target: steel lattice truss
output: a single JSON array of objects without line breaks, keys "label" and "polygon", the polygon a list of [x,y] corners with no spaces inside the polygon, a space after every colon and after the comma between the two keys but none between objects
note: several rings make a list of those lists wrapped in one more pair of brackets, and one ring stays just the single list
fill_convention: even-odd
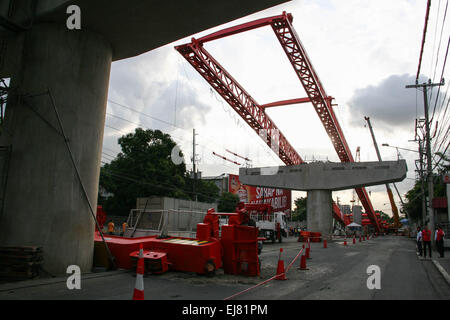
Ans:
[{"label": "steel lattice truss", "polygon": [[[283,105],[310,102],[312,103],[336,151],[341,162],[354,162],[352,155],[340,126],[333,110],[331,102],[333,98],[327,95],[298,36],[292,26],[292,15],[283,11],[282,15],[262,19],[225,29],[199,39],[194,39],[189,43],[175,47],[176,49],[228,103],[261,137],[273,149],[278,144],[278,157],[287,165],[300,164],[304,162],[300,156],[266,113],[265,108]],[[260,106],[245,89],[219,64],[203,46],[204,43],[235,34],[270,25],[294,69],[308,97],[281,101]],[[380,231],[380,227],[368,195],[364,188],[357,188],[356,192],[369,217],[377,230]],[[334,217],[343,222],[336,212],[334,212]],[[261,135],[262,130],[268,134]]]}]

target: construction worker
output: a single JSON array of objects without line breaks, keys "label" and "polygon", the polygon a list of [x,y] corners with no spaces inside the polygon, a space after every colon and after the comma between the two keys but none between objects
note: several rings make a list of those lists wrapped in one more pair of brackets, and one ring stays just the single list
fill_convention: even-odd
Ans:
[{"label": "construction worker", "polygon": [[423,230],[422,230],[423,248],[423,254],[424,260],[426,257],[426,249],[428,245],[429,251],[429,255],[430,259],[432,258],[431,239],[431,231],[429,230],[427,225],[425,225]]},{"label": "construction worker", "polygon": [[435,233],[435,238],[437,250],[439,252],[440,256],[440,258],[444,258],[444,244],[443,242],[445,234],[440,225],[439,225]]},{"label": "construction worker", "polygon": [[115,226],[112,220],[110,220],[110,222],[108,224],[108,234],[111,235],[115,232],[114,231]]},{"label": "construction worker", "polygon": [[122,235],[125,234],[126,228],[128,227],[127,222],[124,222],[122,225]]},{"label": "construction worker", "polygon": [[422,233],[420,227],[417,227],[417,238],[416,236],[417,249],[420,257],[421,255],[422,257]]}]

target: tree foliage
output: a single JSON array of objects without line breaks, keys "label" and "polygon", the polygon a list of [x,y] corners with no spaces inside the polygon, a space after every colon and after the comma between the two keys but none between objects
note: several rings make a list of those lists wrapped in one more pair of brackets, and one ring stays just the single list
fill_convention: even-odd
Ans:
[{"label": "tree foliage", "polygon": [[292,216],[292,221],[302,221],[306,220],[307,214],[307,198],[305,197],[300,197],[295,200],[294,203],[296,207],[292,212],[291,218]]},{"label": "tree foliage", "polygon": [[[409,216],[413,221],[418,222],[422,221],[422,202],[423,198],[422,196],[421,181],[417,180],[413,188],[409,190],[406,194],[406,201],[402,209],[403,212],[408,212]],[[446,187],[444,183],[442,178],[442,174],[450,171],[450,158],[448,154],[444,154],[440,152],[434,153],[437,157],[436,162],[437,160],[438,165],[436,167],[438,173],[433,175],[433,189],[434,197],[446,197]],[[424,185],[424,192],[426,198],[428,195],[428,184],[425,180]]]},{"label": "tree foliage", "polygon": [[[172,151],[176,144],[169,135],[157,130],[145,130],[138,127],[135,132],[122,136],[118,141],[122,151],[111,163],[102,165],[100,176],[100,186],[114,196],[107,199],[99,198],[99,203],[104,205],[106,211],[112,215],[127,215],[131,209],[136,207],[136,198],[140,197],[157,196],[171,197],[190,200],[196,199],[192,189],[193,184],[186,171],[186,167],[184,163],[177,165],[173,163],[171,156]],[[198,180],[197,185],[198,201],[215,202],[218,196],[218,187],[212,183]]]},{"label": "tree foliage", "polygon": [[218,211],[221,212],[234,212],[240,200],[238,196],[232,193],[228,192],[224,192],[221,196],[218,201]]}]

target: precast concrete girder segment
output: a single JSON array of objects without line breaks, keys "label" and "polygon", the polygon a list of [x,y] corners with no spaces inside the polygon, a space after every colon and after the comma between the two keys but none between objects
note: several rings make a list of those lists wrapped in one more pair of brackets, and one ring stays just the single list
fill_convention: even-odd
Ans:
[{"label": "precast concrete girder segment", "polygon": [[321,232],[324,238],[330,238],[332,233],[332,191],[350,189],[401,181],[406,178],[407,167],[405,159],[397,161],[344,163],[316,163],[287,166],[259,168],[240,168],[239,175],[239,180],[245,185],[307,191],[307,226],[309,231]]},{"label": "precast concrete girder segment", "polygon": [[244,185],[261,186],[305,191],[314,190],[331,190],[336,191],[401,181],[406,177],[407,168],[405,159],[397,161],[343,163],[321,162],[288,166],[260,168],[240,168],[239,175],[240,180]]}]

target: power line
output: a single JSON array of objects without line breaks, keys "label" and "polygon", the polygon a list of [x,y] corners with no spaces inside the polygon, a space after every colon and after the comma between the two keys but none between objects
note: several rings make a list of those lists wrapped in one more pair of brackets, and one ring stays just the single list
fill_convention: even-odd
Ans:
[{"label": "power line", "polygon": [[[138,126],[141,127],[148,129],[148,127],[142,124],[131,121],[118,116],[107,113],[107,115],[114,117],[120,120],[125,121]],[[115,130],[124,134],[129,134],[129,132],[126,132],[122,130],[121,130],[107,124],[105,126],[111,129]],[[172,135],[174,134],[169,134],[173,139],[178,140],[182,142],[188,142],[188,141],[182,138]],[[224,166],[232,169],[234,170],[236,169],[232,167],[222,163],[214,163],[214,165],[220,166]],[[203,145],[200,145],[200,148],[209,149],[207,150],[214,151],[211,149]]]},{"label": "power line", "polygon": [[[447,1],[444,16],[441,29],[441,33],[439,43],[438,50],[436,55],[436,59],[435,70],[433,77],[433,83],[435,80],[435,78],[439,59],[439,55],[441,44],[443,33],[447,12],[448,4],[448,0]],[[441,78],[442,80],[444,72],[446,64],[448,52],[450,41],[450,36],[449,39],[445,56],[444,62],[442,68],[440,80]],[[433,121],[439,96],[441,88],[439,86],[437,95],[435,100],[435,104],[433,109],[433,113],[431,118],[431,122]],[[432,96],[432,92],[431,91],[430,99],[431,101]]]},{"label": "power line", "polygon": [[[440,9],[441,1],[442,0],[439,0],[437,11],[436,22],[434,38],[433,43],[433,49],[431,57],[432,58],[431,62],[430,71],[430,75],[431,73],[433,68],[434,56],[436,42],[438,26]],[[432,95],[432,90],[430,94],[430,100]],[[433,77],[433,81],[434,83],[434,79]]]},{"label": "power line", "polygon": [[[118,178],[124,180],[137,183],[142,185],[146,185],[167,191],[176,191],[194,195],[194,192],[184,189],[182,189],[174,185],[166,184],[168,183],[162,184],[160,183],[156,184],[149,182],[140,180],[136,177],[127,173],[127,174],[120,173],[122,171],[115,170],[108,168],[103,169],[104,174]],[[203,196],[213,202],[218,199],[208,194],[196,192],[197,195]],[[103,161],[102,161],[103,164],[109,164]],[[225,198],[223,201],[227,201]]]},{"label": "power line", "polygon": [[428,0],[427,5],[425,20],[425,25],[424,25],[422,41],[418,68],[416,78],[416,83],[417,83],[419,78],[422,61],[424,48],[426,38],[426,34],[428,25],[429,15],[431,4],[431,0]]}]

